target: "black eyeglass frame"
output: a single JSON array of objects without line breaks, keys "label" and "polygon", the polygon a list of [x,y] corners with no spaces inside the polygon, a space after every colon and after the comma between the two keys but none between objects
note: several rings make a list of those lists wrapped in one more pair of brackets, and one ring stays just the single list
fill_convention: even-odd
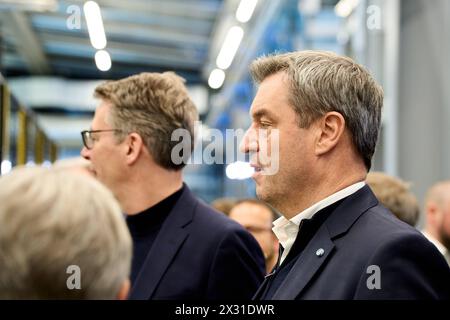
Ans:
[{"label": "black eyeglass frame", "polygon": [[85,130],[81,131],[82,140],[85,147],[89,150],[91,150],[93,146],[89,146],[88,139],[92,139],[87,136],[93,133],[108,132],[120,132],[123,130],[115,129],[106,129],[104,130]]}]

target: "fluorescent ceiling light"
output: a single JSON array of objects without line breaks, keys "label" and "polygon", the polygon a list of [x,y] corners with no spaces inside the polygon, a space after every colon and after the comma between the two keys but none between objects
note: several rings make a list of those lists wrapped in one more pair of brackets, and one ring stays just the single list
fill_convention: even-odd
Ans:
[{"label": "fluorescent ceiling light", "polygon": [[235,26],[229,29],[224,42],[216,60],[217,67],[221,69],[226,70],[231,64],[238,49],[243,37],[244,33],[243,29],[239,26]]},{"label": "fluorescent ceiling light", "polygon": [[96,52],[95,57],[95,62],[98,69],[102,71],[108,71],[111,67],[112,64],[110,56],[108,52],[104,50],[100,50]]},{"label": "fluorescent ceiling light", "polygon": [[211,71],[208,81],[208,85],[213,89],[217,89],[219,88],[223,85],[225,78],[225,73],[223,70],[219,69],[215,69]]},{"label": "fluorescent ceiling light", "polygon": [[107,43],[104,27],[99,5],[93,1],[87,1],[84,5],[84,12],[88,29],[89,34],[91,43],[94,48],[100,50],[105,48]]},{"label": "fluorescent ceiling light", "polygon": [[255,8],[257,4],[258,0],[241,0],[236,12],[236,18],[239,22],[243,23],[248,22],[251,18],[253,14]]},{"label": "fluorescent ceiling light", "polygon": [[359,4],[359,0],[342,0],[338,3],[336,4],[335,9],[335,13],[339,16],[345,18],[349,16],[352,12],[358,5]]}]

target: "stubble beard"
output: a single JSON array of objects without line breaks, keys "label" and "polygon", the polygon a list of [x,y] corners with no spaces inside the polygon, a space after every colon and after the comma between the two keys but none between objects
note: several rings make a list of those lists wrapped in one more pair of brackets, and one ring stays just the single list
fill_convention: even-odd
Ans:
[{"label": "stubble beard", "polygon": [[439,231],[439,235],[441,239],[442,244],[446,247],[446,249],[450,251],[450,234],[447,234],[444,228],[444,227],[443,223],[440,227]]}]

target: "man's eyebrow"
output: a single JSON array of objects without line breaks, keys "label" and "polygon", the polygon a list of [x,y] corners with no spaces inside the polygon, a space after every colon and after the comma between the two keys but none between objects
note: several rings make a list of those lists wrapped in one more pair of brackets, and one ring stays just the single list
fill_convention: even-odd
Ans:
[{"label": "man's eyebrow", "polygon": [[251,114],[251,117],[254,119],[259,119],[263,117],[264,116],[266,116],[273,119],[275,117],[274,113],[266,109],[262,108]]}]

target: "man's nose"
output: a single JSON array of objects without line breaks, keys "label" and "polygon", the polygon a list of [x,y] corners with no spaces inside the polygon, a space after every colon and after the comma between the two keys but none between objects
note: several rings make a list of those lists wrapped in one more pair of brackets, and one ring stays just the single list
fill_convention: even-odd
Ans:
[{"label": "man's nose", "polygon": [[85,147],[83,147],[80,153],[82,157],[88,160],[90,160],[90,154],[89,150]]},{"label": "man's nose", "polygon": [[258,150],[258,144],[256,130],[253,129],[255,128],[250,127],[246,132],[242,141],[240,145],[240,151],[244,153],[257,152]]}]

